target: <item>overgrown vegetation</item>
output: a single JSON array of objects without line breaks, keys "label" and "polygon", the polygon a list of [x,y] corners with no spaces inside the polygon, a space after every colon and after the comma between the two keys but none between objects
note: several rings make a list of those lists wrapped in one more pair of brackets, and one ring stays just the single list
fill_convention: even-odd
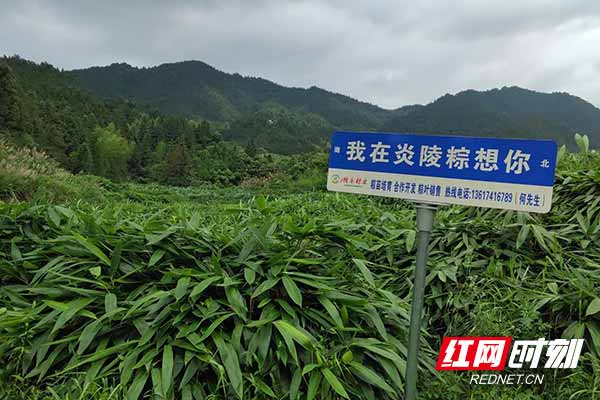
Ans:
[{"label": "overgrown vegetation", "polygon": [[[0,60],[0,398],[21,399],[266,399],[401,399],[404,385],[408,315],[416,238],[413,207],[401,201],[325,193],[326,152],[318,146],[308,153],[281,155],[321,145],[330,122],[302,106],[306,96],[337,119],[353,108],[359,121],[367,111],[380,123],[381,112],[338,95],[326,96],[317,89],[290,93],[256,79],[234,78],[251,87],[272,87],[295,111],[273,104],[258,110],[254,99],[234,106],[213,87],[207,97],[225,108],[233,123],[214,123],[191,116],[166,115],[123,100],[102,100],[81,89],[71,77],[47,64],[36,64],[14,57]],[[591,150],[588,136],[575,135],[576,154],[560,149],[553,210],[546,215],[443,206],[438,213],[431,246],[420,370],[421,396],[426,399],[600,399],[600,153]],[[585,338],[584,352],[577,370],[547,372],[542,386],[494,387],[468,385],[468,375],[458,372],[438,374],[431,368],[443,335],[508,335],[518,338]],[[418,130],[439,129],[434,114],[444,117],[446,110],[468,111],[475,92],[444,99],[427,106],[396,110],[395,114],[429,124]],[[545,129],[548,121],[503,119],[487,108],[473,122],[494,131],[503,126]],[[493,94],[492,109],[502,106],[506,97],[524,95],[508,89]],[[595,111],[585,105],[584,125],[595,122]],[[468,133],[473,126],[451,120],[447,125]],[[570,129],[560,124],[555,132],[565,133]]]},{"label": "overgrown vegetation", "polygon": [[[101,186],[104,202],[63,198],[58,205],[34,194],[32,202],[2,204],[0,211],[0,363],[1,395],[12,398],[114,398],[317,398],[402,398],[408,308],[415,247],[414,211],[406,202],[318,192],[292,192],[293,184],[286,186],[286,194],[265,198],[250,188],[170,188],[105,181]],[[431,245],[420,384],[425,399],[538,399],[592,399],[600,397],[600,157],[597,152],[569,153],[562,149],[552,212],[546,215],[454,207],[440,208]],[[510,335],[516,338],[585,337],[584,352],[577,370],[545,374],[544,386],[522,387],[469,386],[466,374],[458,372],[435,374],[431,369],[443,335]],[[587,147],[580,136],[582,151]]]}]

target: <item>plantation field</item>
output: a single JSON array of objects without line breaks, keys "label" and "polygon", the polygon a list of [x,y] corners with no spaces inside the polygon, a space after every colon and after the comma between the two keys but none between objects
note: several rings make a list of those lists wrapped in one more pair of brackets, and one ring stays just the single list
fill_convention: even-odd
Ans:
[{"label": "plantation field", "polygon": [[[0,208],[0,398],[13,399],[339,399],[402,399],[416,231],[414,206],[401,201],[327,193],[322,190],[299,190],[292,185],[220,188],[215,187],[171,188],[155,185],[116,183],[93,177],[52,174],[35,181],[28,193],[6,194]],[[562,151],[557,174],[552,212],[542,215],[458,207],[439,208],[430,248],[420,368],[420,399],[600,399],[600,155],[595,152],[572,154]],[[467,372],[436,373],[434,367],[442,336],[512,336],[519,339],[554,338],[585,338],[585,345],[577,370],[546,370],[543,386],[470,386]]]}]

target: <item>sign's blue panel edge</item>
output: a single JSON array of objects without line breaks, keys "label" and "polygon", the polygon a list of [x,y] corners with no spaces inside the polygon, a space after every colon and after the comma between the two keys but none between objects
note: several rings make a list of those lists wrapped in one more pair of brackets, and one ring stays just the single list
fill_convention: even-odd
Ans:
[{"label": "sign's blue panel edge", "polygon": [[[517,139],[451,135],[438,135],[407,133],[379,132],[359,132],[337,131],[332,134],[329,168],[340,168],[358,171],[366,171],[407,174],[418,176],[431,176],[458,179],[466,179],[486,182],[496,182],[544,186],[553,186],[554,180],[554,172],[557,160],[558,145],[555,141],[548,139]],[[509,146],[521,146],[527,149],[534,147],[541,153],[532,155],[532,165],[536,165],[542,159],[547,160],[551,163],[546,170],[537,169],[537,175],[527,174],[520,176],[496,173],[492,174],[488,173],[478,174],[473,171],[460,171],[444,169],[429,168],[425,171],[423,167],[411,168],[377,164],[352,162],[341,160],[334,153],[334,148],[342,140],[350,136],[373,142],[380,140],[386,140],[397,143],[400,141],[412,144],[426,142],[433,144],[443,142],[447,145],[456,145],[475,144],[480,147],[488,145],[505,149]]]}]

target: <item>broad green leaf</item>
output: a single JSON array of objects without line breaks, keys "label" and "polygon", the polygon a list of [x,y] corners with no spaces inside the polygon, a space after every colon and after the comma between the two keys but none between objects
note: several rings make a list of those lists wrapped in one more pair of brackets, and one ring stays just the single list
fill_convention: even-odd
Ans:
[{"label": "broad green leaf", "polygon": [[134,366],[136,362],[138,356],[143,350],[143,348],[137,348],[136,350],[128,352],[120,367],[121,372],[120,379],[120,385],[127,385],[131,377],[134,372]]},{"label": "broad green leaf", "polygon": [[61,302],[50,300],[44,300],[43,302],[55,310],[60,311],[66,311],[69,309],[69,305],[70,304]]},{"label": "broad green leaf", "polygon": [[246,242],[243,247],[239,254],[238,258],[238,262],[242,262],[246,261],[248,257],[256,247],[258,245],[258,241],[254,238],[252,238],[247,241]]},{"label": "broad green leaf", "polygon": [[593,315],[599,312],[600,312],[600,298],[594,298],[590,303],[587,308],[586,311],[586,316]]},{"label": "broad green leaf", "polygon": [[307,400],[311,400],[315,399],[319,386],[321,382],[321,375],[320,371],[315,371],[310,375],[309,382],[307,392]]},{"label": "broad green leaf", "polygon": [[105,310],[106,314],[109,314],[117,308],[117,298],[115,294],[111,293],[107,293],[104,300],[105,304]]},{"label": "broad green leaf", "polygon": [[171,345],[165,345],[163,349],[162,361],[161,376],[163,394],[164,398],[167,398],[170,389],[172,385],[173,375],[173,361],[174,363],[173,354],[173,350]]},{"label": "broad green leaf", "polygon": [[194,376],[199,369],[200,367],[200,363],[195,359],[194,359],[190,361],[180,382],[180,388],[184,387]]},{"label": "broad green leaf", "polygon": [[22,259],[22,255],[19,249],[19,248],[14,240],[12,240],[11,243],[11,256],[14,261],[18,261]]},{"label": "broad green leaf", "polygon": [[258,286],[254,292],[251,297],[253,298],[258,296],[275,286],[279,281],[279,277],[274,279],[268,279],[263,282]]},{"label": "broad green leaf", "polygon": [[327,312],[331,317],[338,328],[343,328],[344,326],[342,319],[336,306],[327,297],[321,296],[318,299],[319,301],[323,306]]},{"label": "broad green leaf", "polygon": [[408,230],[406,233],[406,240],[405,238],[406,244],[406,249],[408,253],[412,252],[416,239],[416,231],[414,230]]},{"label": "broad green leaf", "polygon": [[223,340],[219,335],[215,335],[213,339],[216,345],[222,362],[228,377],[229,381],[238,397],[241,399],[243,398],[243,378],[237,354],[231,344]]},{"label": "broad green leaf", "polygon": [[589,152],[589,139],[587,135],[582,135],[578,133],[575,133],[575,141],[579,149],[580,153],[585,153]]},{"label": "broad green leaf", "polygon": [[375,283],[372,272],[368,269],[364,260],[362,260],[354,258],[353,260],[354,264],[358,267],[365,279],[370,285],[374,286],[376,284]]},{"label": "broad green leaf", "polygon": [[184,400],[193,400],[192,389],[191,385],[185,385],[182,390],[181,399]]},{"label": "broad green leaf", "polygon": [[50,207],[47,211],[48,211],[48,215],[50,219],[56,227],[59,227],[60,226],[61,218],[59,214],[56,211],[54,207]]},{"label": "broad green leaf", "polygon": [[568,339],[579,339],[584,337],[585,331],[585,327],[586,327],[585,323],[578,321],[576,321],[572,323],[562,332],[564,333],[560,336],[563,338]]},{"label": "broad green leaf", "polygon": [[310,372],[316,368],[320,367],[320,364],[306,364],[302,370],[302,375],[304,375]]},{"label": "broad green leaf", "polygon": [[353,346],[358,346],[367,350],[371,352],[382,356],[387,358],[392,361],[399,371],[403,371],[405,367],[406,362],[396,353],[386,349],[380,347],[373,342],[362,339],[355,339],[352,343]]},{"label": "broad green leaf", "polygon": [[345,389],[343,385],[333,373],[330,369],[324,367],[321,371],[325,379],[334,390],[337,393],[345,399],[349,399],[349,396]]},{"label": "broad green leaf", "polygon": [[194,300],[198,298],[205,290],[213,284],[221,280],[223,278],[218,276],[214,276],[206,279],[199,283],[195,285],[190,294],[190,297]]},{"label": "broad green leaf", "polygon": [[597,357],[600,356],[600,324],[595,321],[586,322],[586,326],[591,338],[591,345],[588,346],[591,348],[593,348]]},{"label": "broad green leaf", "polygon": [[351,363],[353,360],[353,352],[349,350],[342,355],[342,361],[347,364]]},{"label": "broad green leaf", "polygon": [[190,283],[190,277],[183,277],[178,280],[174,293],[176,300],[178,301],[185,296],[186,293]]},{"label": "broad green leaf", "polygon": [[366,308],[368,309],[367,317],[370,319],[380,335],[385,339],[387,340],[387,332],[384,323],[379,314],[375,308],[375,307],[370,306]]},{"label": "broad green leaf", "polygon": [[94,255],[106,265],[110,267],[111,263],[107,256],[93,243],[76,232],[74,231],[73,236],[77,242],[87,249],[88,251]]},{"label": "broad green leaf", "polygon": [[79,344],[77,352],[79,354],[83,354],[97,334],[100,329],[102,328],[102,324],[100,320],[96,320],[88,324],[84,329],[78,339]]},{"label": "broad green leaf", "polygon": [[[279,331],[286,345],[289,355],[291,356],[295,363],[298,367],[300,366],[296,348],[294,341],[293,336],[289,334],[285,331],[283,331],[278,328]],[[283,363],[287,363],[286,359]]]},{"label": "broad green leaf", "polygon": [[350,367],[354,374],[364,381],[369,384],[377,387],[389,393],[395,393],[394,389],[383,379],[377,374],[369,368],[357,362],[351,362]]},{"label": "broad green leaf", "polygon": [[302,381],[302,378],[303,374],[301,369],[300,368],[296,368],[292,377],[292,379],[290,383],[289,392],[289,396],[290,400],[295,400],[298,398],[300,385]]},{"label": "broad green leaf", "polygon": [[397,390],[402,390],[403,386],[402,380],[398,369],[394,363],[390,360],[385,358],[379,358],[378,361],[379,363],[386,372],[386,373],[394,384]]},{"label": "broad green leaf", "polygon": [[89,268],[89,270],[88,270],[90,273],[94,278],[98,278],[101,276],[102,270],[100,266],[96,266],[96,267]]},{"label": "broad green leaf", "polygon": [[[104,363],[105,359],[101,359],[94,362],[87,368],[87,372],[85,378],[84,385],[87,386],[91,384],[95,379],[100,369]],[[109,339],[105,337],[99,344],[95,351],[100,351],[105,349],[108,343]]]},{"label": "broad green leaf", "polygon": [[131,346],[137,342],[135,341],[130,341],[128,342],[121,343],[109,348],[105,349],[101,351],[96,352],[85,358],[75,363],[71,364],[62,371],[63,374],[76,369],[84,365],[89,364],[113,354],[118,353]]},{"label": "broad green leaf", "polygon": [[200,342],[204,340],[209,337],[218,326],[224,321],[234,315],[236,315],[233,313],[228,313],[218,318],[211,323],[206,330],[204,330],[202,335],[200,338]]},{"label": "broad green leaf", "polygon": [[153,387],[153,392],[156,398],[164,398],[162,380],[162,376],[161,372],[159,368],[152,368],[151,371],[151,376]]},{"label": "broad green leaf", "polygon": [[312,346],[313,339],[307,332],[300,328],[294,326],[286,321],[280,320],[273,323],[282,335],[290,338],[297,342],[305,348],[309,350]]},{"label": "broad green leaf", "polygon": [[261,392],[272,398],[277,398],[277,397],[271,388],[267,385],[261,380],[257,378],[256,382],[256,386],[259,390]]},{"label": "broad green leaf", "polygon": [[266,360],[270,346],[271,339],[272,333],[272,328],[270,324],[265,326],[261,327],[257,333],[258,337],[257,339],[258,343],[258,354],[259,360],[263,361]]},{"label": "broad green leaf", "polygon": [[530,230],[530,226],[528,225],[523,225],[521,228],[517,237],[516,244],[516,248],[519,249],[523,243],[524,243],[528,236]]},{"label": "broad green leaf", "polygon": [[110,264],[111,275],[114,275],[119,267],[120,266],[122,249],[122,243],[118,242],[113,251],[111,258],[111,266]]},{"label": "broad green leaf", "polygon": [[148,247],[156,244],[173,234],[176,231],[173,229],[169,229],[163,233],[151,234],[146,235],[147,243]]},{"label": "broad green leaf", "polygon": [[77,314],[81,310],[93,301],[93,299],[81,298],[80,299],[74,300],[67,303],[67,309],[61,313],[54,326],[52,330],[52,334],[59,330]]},{"label": "broad green leaf", "polygon": [[294,280],[287,276],[283,276],[282,281],[285,288],[287,292],[290,297],[297,305],[301,307],[302,305],[302,295],[300,290],[296,284],[295,284]]},{"label": "broad green leaf", "polygon": [[244,299],[237,287],[233,286],[229,286],[225,288],[227,300],[231,307],[242,319],[246,320],[247,316],[247,307]]},{"label": "broad green leaf", "polygon": [[249,284],[253,284],[255,280],[256,276],[256,273],[253,268],[247,267],[244,270],[244,277],[247,283]]},{"label": "broad green leaf", "polygon": [[165,254],[165,250],[163,249],[157,249],[152,255],[148,263],[148,266],[151,267],[158,263],[162,258]]}]

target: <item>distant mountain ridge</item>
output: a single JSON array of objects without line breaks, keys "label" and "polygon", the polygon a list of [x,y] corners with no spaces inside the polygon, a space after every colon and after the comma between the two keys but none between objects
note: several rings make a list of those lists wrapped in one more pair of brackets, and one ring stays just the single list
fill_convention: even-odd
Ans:
[{"label": "distant mountain ridge", "polygon": [[[215,121],[226,122],[233,126],[261,126],[258,122],[248,121],[249,116],[271,107],[283,107],[297,112],[317,115],[336,128],[355,130],[370,130],[402,132],[521,137],[555,139],[558,143],[574,146],[573,135],[577,132],[588,134],[592,146],[600,147],[600,109],[580,98],[566,93],[543,93],[512,86],[484,91],[466,90],[453,95],[447,94],[426,105],[412,105],[389,110],[313,86],[307,89],[286,87],[267,80],[222,72],[201,61],[186,61],[147,68],[138,68],[122,63],[67,72],[98,96],[124,98],[156,107],[163,112],[188,114]],[[227,136],[246,143],[254,139],[247,128],[243,133],[228,131]],[[277,148],[281,148],[286,139],[279,134]],[[268,135],[261,135],[263,145]]]},{"label": "distant mountain ridge", "polygon": [[591,104],[578,97],[565,93],[541,93],[513,86],[485,91],[466,90],[455,95],[446,95],[425,106],[416,108],[409,113],[392,117],[380,127],[384,131],[409,131],[421,133],[443,133],[473,136],[500,136],[554,139],[561,144],[574,145],[573,138],[574,133],[581,132],[588,134],[592,143],[596,146],[600,146],[600,110]]},{"label": "distant mountain ridge", "polygon": [[320,115],[336,126],[346,126],[356,128],[365,128],[381,125],[390,114],[388,110],[313,86],[307,89],[285,87],[262,78],[244,77],[238,74],[230,74],[220,71],[201,61],[186,61],[175,63],[171,63],[149,68],[138,68],[122,63],[71,71],[70,73],[78,78],[83,85],[99,96],[108,97],[121,97],[151,105],[166,113],[181,113],[199,116],[214,121],[231,121],[247,113],[258,111],[271,103],[276,103],[285,107]]}]

